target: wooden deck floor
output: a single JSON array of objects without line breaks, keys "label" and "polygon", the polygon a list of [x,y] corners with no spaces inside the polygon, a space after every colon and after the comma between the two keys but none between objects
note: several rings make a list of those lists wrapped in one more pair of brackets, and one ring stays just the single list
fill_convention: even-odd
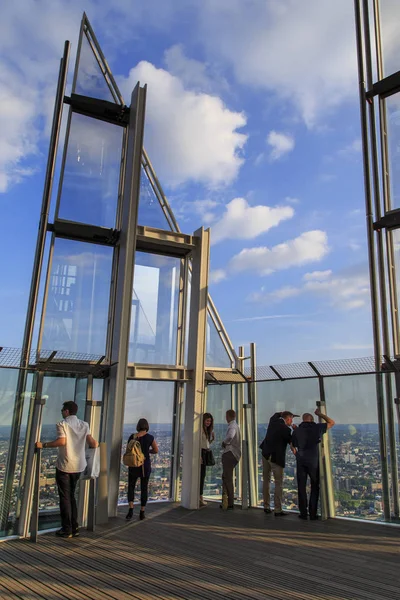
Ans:
[{"label": "wooden deck floor", "polygon": [[233,599],[320,600],[392,600],[400,598],[400,529],[383,526],[334,520],[326,522],[303,522],[294,515],[278,519],[257,510],[221,513],[217,505],[209,505],[200,511],[187,511],[171,504],[159,504],[149,507],[147,520],[126,523],[123,514],[92,534],[83,532],[80,538],[64,540],[49,534],[41,536],[37,545],[19,540],[0,544],[0,598],[10,598],[55,600],[59,598],[105,600],[115,599],[212,600],[219,598]]}]

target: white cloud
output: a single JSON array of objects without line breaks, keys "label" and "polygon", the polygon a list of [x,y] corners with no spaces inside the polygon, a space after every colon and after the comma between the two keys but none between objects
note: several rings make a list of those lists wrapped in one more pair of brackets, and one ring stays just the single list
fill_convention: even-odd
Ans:
[{"label": "white cloud", "polygon": [[200,16],[202,38],[210,53],[222,56],[233,69],[237,79],[241,83],[271,92],[278,98],[290,102],[298,115],[310,126],[314,126],[325,115],[344,101],[356,95],[356,65],[354,35],[354,15],[352,3],[347,0],[309,0],[302,2],[295,0],[272,0],[266,3],[255,0],[203,0]]},{"label": "white cloud", "polygon": [[287,134],[282,133],[278,132],[272,130],[267,137],[267,143],[272,149],[269,155],[270,160],[274,161],[278,160],[293,150],[295,146],[295,141],[293,137]]},{"label": "white cloud", "polygon": [[303,280],[306,281],[313,281],[311,280],[323,281],[330,278],[332,274],[332,270],[326,270],[324,271],[316,271],[308,273],[307,273],[303,276]]},{"label": "white cloud", "polygon": [[143,61],[130,71],[128,78],[119,80],[123,93],[133,88],[137,81],[148,84],[145,143],[160,178],[173,187],[189,181],[201,182],[211,187],[216,187],[230,183],[235,179],[244,161],[242,151],[247,139],[246,135],[237,131],[246,125],[246,119],[243,113],[234,112],[228,109],[219,97],[186,90],[180,79],[162,69],[158,69],[148,62]]},{"label": "white cloud", "polygon": [[198,60],[186,56],[182,44],[176,44],[167,50],[164,54],[164,61],[169,72],[180,79],[185,87],[197,91],[210,93],[214,93],[218,90],[227,90],[229,87],[224,77],[209,65]]},{"label": "white cloud", "polygon": [[369,301],[369,284],[368,275],[364,273],[339,274],[335,275],[330,270],[325,271],[315,271],[311,273],[307,273],[303,277],[304,284],[299,287],[292,287],[286,286],[273,291],[265,293],[264,291],[254,293],[250,298],[252,301],[267,303],[274,303],[303,294],[311,294],[322,297],[327,299],[330,305],[336,308],[347,310],[361,308],[367,305]]},{"label": "white cloud", "polygon": [[215,284],[219,283],[227,278],[227,276],[226,272],[222,269],[217,269],[209,272],[209,281],[211,284]]},{"label": "white cloud", "polygon": [[362,143],[360,138],[357,138],[338,151],[338,156],[344,158],[348,159],[352,159],[356,158],[361,155],[362,147]]},{"label": "white cloud", "polygon": [[288,206],[278,206],[272,208],[264,205],[250,206],[245,198],[235,198],[226,205],[226,209],[220,220],[212,227],[211,240],[213,244],[229,238],[240,239],[252,239],[274,227],[284,220],[292,218],[294,214],[293,208]]},{"label": "white cloud", "polygon": [[290,196],[286,197],[285,198],[285,202],[292,204],[299,204],[300,202],[300,200],[294,197],[288,197]]},{"label": "white cloud", "polygon": [[267,275],[275,271],[289,268],[295,266],[301,266],[313,262],[317,262],[326,256],[329,251],[327,235],[326,232],[319,230],[313,230],[302,234],[296,238],[269,248],[267,247],[259,247],[244,249],[231,260],[230,267],[234,272],[251,271],[255,271],[261,275]]}]

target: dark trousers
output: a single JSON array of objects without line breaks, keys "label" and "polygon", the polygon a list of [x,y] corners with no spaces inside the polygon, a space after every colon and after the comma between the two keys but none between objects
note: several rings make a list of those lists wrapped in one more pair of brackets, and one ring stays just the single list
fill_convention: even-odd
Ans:
[{"label": "dark trousers", "polygon": [[60,510],[62,529],[69,533],[76,531],[78,529],[77,514],[77,505],[75,496],[76,486],[81,473],[68,473],[56,469],[56,482],[58,487]]},{"label": "dark trousers", "polygon": [[204,486],[205,479],[206,475],[206,465],[202,462],[200,468],[200,496],[203,496]]},{"label": "dark trousers", "polygon": [[300,514],[303,516],[307,516],[307,494],[306,489],[307,481],[307,477],[310,477],[311,489],[308,507],[309,514],[311,518],[315,518],[317,515],[317,509],[318,505],[320,481],[319,480],[319,466],[318,462],[303,460],[299,458],[297,460],[297,472],[298,494],[298,501]]},{"label": "dark trousers", "polygon": [[150,475],[145,475],[138,473],[137,468],[128,468],[128,502],[134,502],[134,493],[137,481],[140,479],[141,499],[141,507],[145,507],[147,503],[148,499],[148,487]]},{"label": "dark trousers", "polygon": [[222,475],[223,493],[227,495],[228,501],[228,506],[233,506],[234,502],[234,496],[233,473],[238,461],[235,457],[232,452],[226,452],[222,454],[222,464],[223,470]]}]

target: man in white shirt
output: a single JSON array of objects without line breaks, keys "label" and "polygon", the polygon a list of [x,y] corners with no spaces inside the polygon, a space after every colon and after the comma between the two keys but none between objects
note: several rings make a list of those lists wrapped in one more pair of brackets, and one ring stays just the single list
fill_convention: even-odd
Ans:
[{"label": "man in white shirt", "polygon": [[60,530],[56,532],[57,536],[65,538],[77,537],[79,534],[77,518],[77,507],[75,495],[76,486],[81,473],[86,469],[85,447],[87,442],[90,448],[98,447],[98,442],[90,435],[89,424],[77,418],[78,405],[72,401],[64,402],[61,412],[64,419],[56,425],[58,438],[50,442],[36,442],[36,448],[58,448],[58,457],[56,465],[56,480],[58,488],[60,504],[60,510],[62,526]]},{"label": "man in white shirt", "polygon": [[234,506],[234,496],[233,473],[241,457],[241,440],[240,429],[236,421],[236,414],[234,410],[231,409],[226,412],[226,420],[228,424],[228,427],[225,439],[222,443],[222,462],[223,470],[222,474],[223,492],[223,496],[226,495],[228,500],[227,510],[233,510]]}]

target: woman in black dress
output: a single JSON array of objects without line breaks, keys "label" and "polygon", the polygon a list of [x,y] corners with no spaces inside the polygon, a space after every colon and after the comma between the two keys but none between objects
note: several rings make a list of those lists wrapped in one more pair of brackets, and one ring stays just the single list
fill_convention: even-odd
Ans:
[{"label": "woman in black dress", "polygon": [[158,454],[158,447],[157,443],[152,435],[148,433],[149,429],[149,425],[147,419],[141,418],[137,424],[137,434],[132,434],[128,440],[128,444],[135,436],[139,442],[145,458],[143,466],[137,467],[128,467],[128,494],[129,510],[126,519],[131,520],[133,516],[134,502],[134,492],[137,481],[140,477],[141,495],[140,521],[145,518],[145,509],[148,497],[148,485],[151,472],[151,467],[150,454]]}]

